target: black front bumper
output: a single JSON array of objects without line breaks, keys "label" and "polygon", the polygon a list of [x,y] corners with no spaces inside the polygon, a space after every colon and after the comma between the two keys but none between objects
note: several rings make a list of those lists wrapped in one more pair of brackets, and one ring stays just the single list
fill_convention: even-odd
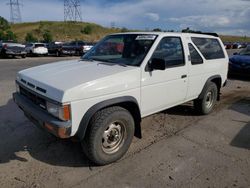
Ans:
[{"label": "black front bumper", "polygon": [[49,114],[38,106],[31,102],[30,100],[18,93],[13,93],[13,98],[15,102],[24,112],[27,118],[40,128],[44,129],[58,137],[63,138],[69,138],[71,133],[71,126],[72,126],[70,121],[65,122],[61,121],[54,117]]}]

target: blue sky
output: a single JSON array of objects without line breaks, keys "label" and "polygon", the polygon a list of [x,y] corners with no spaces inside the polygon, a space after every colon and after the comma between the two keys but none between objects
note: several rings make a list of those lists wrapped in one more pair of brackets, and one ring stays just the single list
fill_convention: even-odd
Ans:
[{"label": "blue sky", "polygon": [[[152,29],[158,27],[165,30],[175,29],[173,30],[180,30],[187,27],[197,30],[216,32],[223,34],[242,35],[250,36],[250,0],[81,0],[83,21],[94,22],[106,26],[110,26],[113,21],[117,27],[126,27],[132,29]],[[21,8],[22,16],[22,20],[26,22],[30,21],[47,20],[55,20],[59,21],[64,19],[63,10],[63,0],[20,0],[23,5]],[[6,5],[9,0],[0,0],[0,15],[8,19],[9,19],[9,7]]]}]

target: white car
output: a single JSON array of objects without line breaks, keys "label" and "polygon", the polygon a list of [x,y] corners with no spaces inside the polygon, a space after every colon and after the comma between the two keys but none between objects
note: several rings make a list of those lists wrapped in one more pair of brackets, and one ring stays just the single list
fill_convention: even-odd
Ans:
[{"label": "white car", "polygon": [[41,43],[30,43],[28,44],[27,44],[25,48],[26,52],[30,55],[48,55],[48,50],[45,44]]},{"label": "white car", "polygon": [[220,89],[226,84],[229,59],[221,41],[217,36],[183,33],[136,32],[109,35],[96,45],[80,60],[73,60],[43,65],[18,72],[16,80],[17,86],[17,92],[13,94],[14,100],[30,120],[47,131],[61,138],[78,137],[82,144],[83,150],[90,160],[99,165],[109,164],[119,159],[127,152],[134,135],[141,138],[141,128],[140,123],[142,118],[183,103],[193,100],[195,108],[202,114],[210,114],[216,102],[220,97]]}]

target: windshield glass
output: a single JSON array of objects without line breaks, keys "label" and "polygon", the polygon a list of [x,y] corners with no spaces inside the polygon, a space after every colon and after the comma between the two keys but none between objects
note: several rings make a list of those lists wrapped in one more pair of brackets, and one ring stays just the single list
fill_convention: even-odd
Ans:
[{"label": "windshield glass", "polygon": [[100,61],[117,64],[136,66],[140,66],[140,65],[157,37],[157,35],[143,34],[144,35],[136,34],[121,34],[119,35],[111,35],[106,37],[92,48],[89,52],[82,57],[82,59],[87,60],[95,60]]},{"label": "windshield glass", "polygon": [[242,55],[250,55],[250,46],[248,46],[248,47],[242,50],[239,54]]}]

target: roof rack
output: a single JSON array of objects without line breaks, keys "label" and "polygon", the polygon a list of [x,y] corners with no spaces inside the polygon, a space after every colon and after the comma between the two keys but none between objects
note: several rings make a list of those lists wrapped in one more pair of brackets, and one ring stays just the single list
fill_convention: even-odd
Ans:
[{"label": "roof rack", "polygon": [[215,37],[219,37],[220,36],[216,33],[202,32],[201,33],[201,34],[210,35]]},{"label": "roof rack", "polygon": [[201,32],[197,31],[198,32],[192,31],[194,32],[183,32],[186,33],[197,34],[210,35],[211,36],[218,37],[220,36],[216,33],[205,32]]}]

